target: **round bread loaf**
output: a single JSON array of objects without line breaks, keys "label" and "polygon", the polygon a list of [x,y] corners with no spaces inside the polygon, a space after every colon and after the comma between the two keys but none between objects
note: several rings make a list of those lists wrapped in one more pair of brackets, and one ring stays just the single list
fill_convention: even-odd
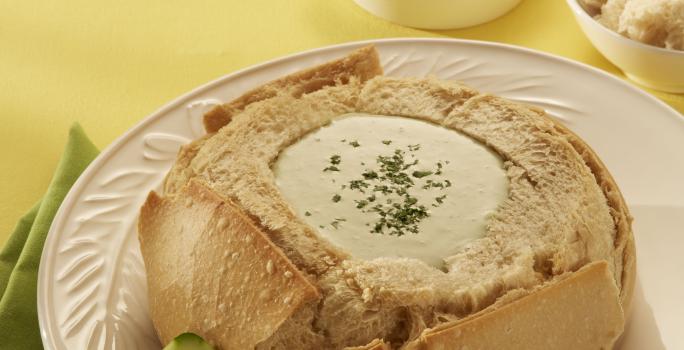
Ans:
[{"label": "round bread loaf", "polygon": [[[628,210],[611,176],[591,149],[574,134],[545,115],[543,110],[479,92],[460,84],[432,79],[406,79],[383,77],[375,50],[369,46],[338,60],[274,81],[208,113],[205,118],[208,135],[183,148],[165,181],[163,197],[152,192],[140,213],[139,236],[147,273],[151,314],[160,339],[165,343],[182,332],[195,332],[222,349],[466,349],[550,349],[611,348],[623,330],[634,282],[635,254]],[[416,259],[383,256],[373,259],[360,259],[327,241],[295,211],[279,190],[272,167],[284,149],[348,112],[415,118],[459,132],[487,146],[502,158],[509,185],[508,196],[488,219],[484,234],[444,259],[443,270]]]}]

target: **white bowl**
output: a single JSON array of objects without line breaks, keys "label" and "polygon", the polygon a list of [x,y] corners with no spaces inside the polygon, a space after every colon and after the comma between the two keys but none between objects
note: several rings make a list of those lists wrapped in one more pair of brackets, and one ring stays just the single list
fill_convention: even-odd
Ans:
[{"label": "white bowl", "polygon": [[372,14],[398,24],[423,29],[452,29],[472,26],[487,22],[505,14],[517,5],[522,0],[480,0],[476,1],[470,0],[353,0],[360,6]]},{"label": "white bowl", "polygon": [[567,1],[583,31],[595,47],[610,61],[618,67],[632,80],[644,86],[658,90],[676,93],[684,93],[684,51],[667,49],[645,44],[625,37],[605,27],[591,17],[576,0],[567,0]]}]

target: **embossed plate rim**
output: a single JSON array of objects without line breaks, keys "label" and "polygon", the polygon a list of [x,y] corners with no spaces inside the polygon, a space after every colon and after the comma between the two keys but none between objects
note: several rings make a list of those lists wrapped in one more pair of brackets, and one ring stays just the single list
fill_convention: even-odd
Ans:
[{"label": "embossed plate rim", "polygon": [[67,215],[73,208],[76,202],[81,196],[85,186],[107,161],[113,157],[121,147],[140,133],[150,124],[163,117],[169,112],[208,90],[230,83],[233,79],[297,59],[333,51],[343,50],[370,44],[375,44],[380,47],[384,44],[404,44],[410,47],[411,43],[422,43],[429,42],[447,45],[464,45],[493,47],[499,49],[516,51],[527,55],[540,56],[545,59],[556,61],[598,74],[602,78],[606,78],[626,89],[631,93],[635,93],[648,100],[663,111],[675,116],[679,114],[668,105],[643,91],[601,70],[561,57],[525,48],[504,44],[478,41],[435,38],[396,38],[392,39],[369,40],[354,42],[314,49],[275,59],[231,73],[199,87],[175,99],[150,115],[137,124],[109,145],[86,170],[73,186],[58,211],[49,232],[42,255],[39,270],[37,306],[42,339],[46,349],[54,349],[63,348],[56,345],[62,343],[56,340],[61,336],[51,331],[51,322],[57,322],[50,317],[50,301],[47,297],[53,267],[50,263],[56,253],[54,248],[61,237],[63,228],[66,223]]}]

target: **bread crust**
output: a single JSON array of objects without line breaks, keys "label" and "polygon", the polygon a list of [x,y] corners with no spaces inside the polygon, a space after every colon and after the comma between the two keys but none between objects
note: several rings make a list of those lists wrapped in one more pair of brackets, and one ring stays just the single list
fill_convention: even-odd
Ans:
[{"label": "bread crust", "polygon": [[198,181],[192,180],[175,196],[160,197],[152,191],[141,209],[139,225],[139,238],[146,268],[152,319],[162,342],[166,344],[179,334],[190,331],[201,334],[216,346],[226,349],[250,349],[269,338],[285,321],[306,304],[315,303],[320,297],[319,291],[242,211],[229,200],[220,197]]},{"label": "bread crust", "polygon": [[435,330],[428,330],[417,340],[407,346],[407,350],[427,349],[431,350],[486,349],[537,350],[556,349],[560,350],[589,349],[611,349],[617,338],[623,331],[624,319],[617,288],[608,264],[604,260],[588,264],[570,276],[557,282],[541,288],[528,295],[492,310],[486,310]]},{"label": "bread crust", "polygon": [[214,133],[230,122],[232,116],[241,111],[250,104],[274,97],[280,94],[286,94],[297,97],[320,89],[329,86],[346,84],[353,79],[363,82],[373,77],[383,73],[377,52],[373,46],[366,46],[352,52],[345,57],[294,73],[267,83],[247,92],[231,102],[217,106],[204,115],[205,130],[209,133]]}]

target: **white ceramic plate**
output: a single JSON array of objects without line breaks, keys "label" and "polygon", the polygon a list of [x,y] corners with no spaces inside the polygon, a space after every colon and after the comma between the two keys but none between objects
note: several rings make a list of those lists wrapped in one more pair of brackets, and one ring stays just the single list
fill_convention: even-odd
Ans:
[{"label": "white ceramic plate", "polygon": [[526,49],[492,43],[434,39],[395,39],[353,43],[313,50],[269,62],[231,74],[180,97],[144,120],[118,139],[92,163],[70,191],[54,220],[43,251],[38,284],[38,308],[42,338],[46,349],[147,349],[160,348],[148,315],[144,270],[135,229],[138,210],[150,190],[157,188],[174,160],[178,147],[202,134],[201,115],[214,104],[234,98],[248,89],[275,78],[343,55],[358,46],[374,43],[380,52],[386,74],[394,76],[419,76],[434,75],[442,79],[460,80],[480,90],[541,106],[576,132],[593,147],[614,175],[634,213],[638,255],[638,281],[633,316],[622,344],[622,349],[684,349],[684,339],[678,331],[684,326],[683,284],[684,258],[678,251],[684,246],[684,136],[684,118],[655,98],[603,72],[565,59]]}]

